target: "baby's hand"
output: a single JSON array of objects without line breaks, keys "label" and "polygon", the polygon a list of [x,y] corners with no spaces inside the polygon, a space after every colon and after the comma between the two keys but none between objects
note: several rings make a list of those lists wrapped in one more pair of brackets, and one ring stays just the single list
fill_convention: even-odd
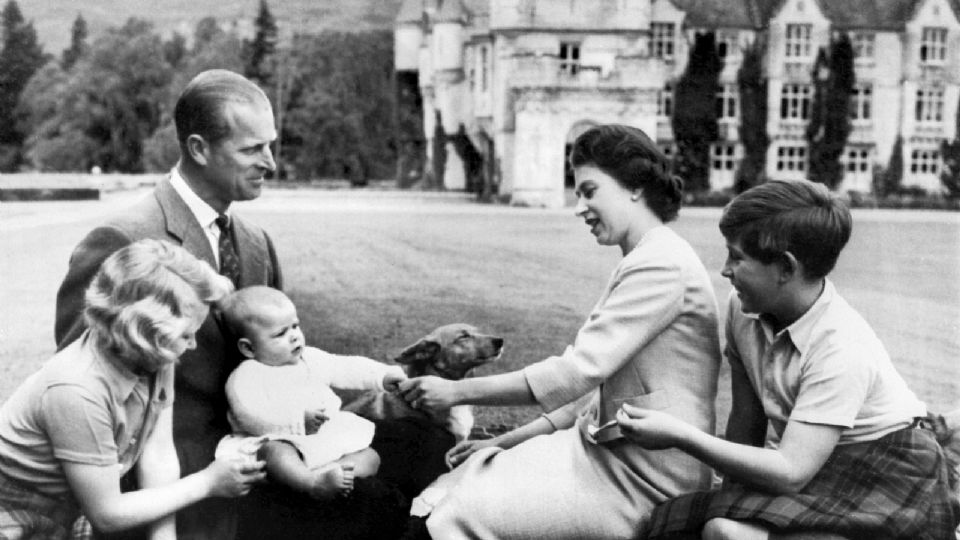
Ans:
[{"label": "baby's hand", "polygon": [[389,372],[384,377],[382,383],[384,390],[391,393],[396,393],[399,388],[399,383],[407,379],[407,376],[393,372]]},{"label": "baby's hand", "polygon": [[329,418],[324,409],[309,410],[305,411],[304,418],[305,430],[305,434],[310,435],[317,433],[321,425],[329,419]]}]

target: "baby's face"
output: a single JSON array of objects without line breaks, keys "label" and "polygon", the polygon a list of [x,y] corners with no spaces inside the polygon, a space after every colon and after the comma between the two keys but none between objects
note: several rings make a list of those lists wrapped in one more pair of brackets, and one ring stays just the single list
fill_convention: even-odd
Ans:
[{"label": "baby's face", "polygon": [[292,365],[300,361],[304,345],[304,338],[295,307],[291,302],[287,301],[281,305],[268,307],[260,314],[265,324],[261,325],[253,325],[248,337],[251,342],[256,360],[264,364],[273,366]]}]

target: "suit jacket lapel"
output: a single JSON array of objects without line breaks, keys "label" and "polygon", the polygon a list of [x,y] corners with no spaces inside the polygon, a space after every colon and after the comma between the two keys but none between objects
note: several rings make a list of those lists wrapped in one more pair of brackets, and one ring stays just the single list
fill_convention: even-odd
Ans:
[{"label": "suit jacket lapel", "polygon": [[215,270],[218,268],[214,254],[205,233],[189,208],[170,183],[169,177],[165,177],[157,186],[155,190],[156,197],[165,217],[167,231],[169,235],[177,239],[185,249],[195,256],[211,265]]},{"label": "suit jacket lapel", "polygon": [[241,287],[262,284],[268,262],[266,258],[267,252],[267,247],[260,231],[249,226],[233,213],[233,222],[235,245],[241,265]]}]

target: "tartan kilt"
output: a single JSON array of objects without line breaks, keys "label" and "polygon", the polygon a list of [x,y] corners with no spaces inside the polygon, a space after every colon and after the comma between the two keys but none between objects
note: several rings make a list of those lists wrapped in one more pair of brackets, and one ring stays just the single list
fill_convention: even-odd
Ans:
[{"label": "tartan kilt", "polygon": [[819,531],[837,534],[853,539],[949,540],[954,538],[954,530],[960,520],[960,505],[955,494],[949,489],[946,459],[932,433],[923,429],[905,428],[874,441],[838,446],[818,473],[799,493],[779,495],[749,490],[740,486],[716,491],[692,493],[671,499],[655,508],[642,537],[650,540],[696,538],[706,521],[718,517],[759,523],[776,532]]},{"label": "tartan kilt", "polygon": [[0,474],[0,538],[7,540],[58,540],[69,538],[74,520],[78,517],[79,512],[74,502],[69,499],[57,499],[37,492]]}]

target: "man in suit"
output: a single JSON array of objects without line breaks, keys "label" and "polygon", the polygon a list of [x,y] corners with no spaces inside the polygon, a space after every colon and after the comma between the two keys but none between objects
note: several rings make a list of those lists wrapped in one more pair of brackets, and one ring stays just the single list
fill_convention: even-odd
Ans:
[{"label": "man in suit", "polygon": [[[260,195],[265,174],[276,169],[270,146],[276,138],[272,109],[264,92],[248,79],[226,70],[209,70],[198,75],[186,87],[177,102],[174,117],[181,155],[178,164],[148,197],[90,232],[73,251],[67,274],[57,295],[55,334],[58,350],[67,346],[86,330],[82,314],[85,290],[103,260],[122,247],[142,238],[159,238],[179,245],[231,278],[238,288],[253,285],[267,285],[280,289],[282,281],[278,259],[270,237],[258,227],[230,213],[232,202],[255,199]],[[184,354],[175,372],[174,437],[182,476],[200,470],[212,461],[217,443],[229,430],[224,384],[230,372],[239,362],[238,350],[226,340],[216,319],[210,315],[196,334],[197,348]],[[232,539],[236,528],[236,501],[228,499],[208,499],[177,514],[178,538]]]}]

